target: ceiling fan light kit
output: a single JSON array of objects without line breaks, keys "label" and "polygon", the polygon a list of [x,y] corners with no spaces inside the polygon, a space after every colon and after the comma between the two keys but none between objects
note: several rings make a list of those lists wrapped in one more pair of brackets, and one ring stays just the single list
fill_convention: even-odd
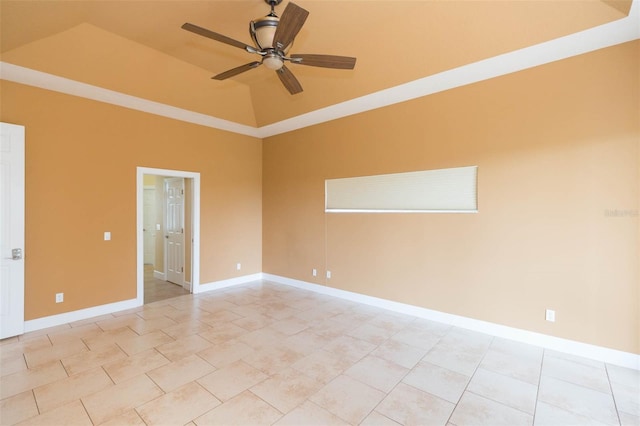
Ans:
[{"label": "ceiling fan light kit", "polygon": [[249,25],[249,31],[255,47],[230,38],[190,23],[183,24],[181,28],[194,33],[245,50],[250,53],[262,56],[261,61],[256,61],[230,69],[211,78],[218,80],[224,80],[264,64],[269,70],[274,70],[285,87],[291,94],[301,93],[303,89],[294,75],[285,65],[285,61],[295,64],[338,69],[351,69],[355,67],[356,58],[332,55],[304,54],[298,54],[287,56],[295,38],[306,20],[309,12],[293,3],[288,3],[280,19],[276,14],[275,7],[283,0],[264,0],[271,8],[270,14],[252,21]]}]

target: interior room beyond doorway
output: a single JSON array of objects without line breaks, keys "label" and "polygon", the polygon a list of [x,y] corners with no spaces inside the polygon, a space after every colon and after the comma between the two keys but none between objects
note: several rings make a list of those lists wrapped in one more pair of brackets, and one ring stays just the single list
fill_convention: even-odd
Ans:
[{"label": "interior room beyond doorway", "polygon": [[143,228],[144,246],[144,304],[191,293],[191,254],[192,228],[191,224],[192,198],[192,179],[149,174],[144,174]]}]

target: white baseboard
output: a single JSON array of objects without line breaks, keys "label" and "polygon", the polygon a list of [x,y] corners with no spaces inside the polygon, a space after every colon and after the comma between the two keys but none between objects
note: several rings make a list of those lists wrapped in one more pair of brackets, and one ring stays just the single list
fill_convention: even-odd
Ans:
[{"label": "white baseboard", "polygon": [[153,277],[160,280],[166,281],[164,272],[162,272],[154,270],[153,273]]},{"label": "white baseboard", "polygon": [[263,279],[263,273],[257,273],[255,274],[247,275],[224,280],[217,281],[208,283],[202,284],[193,288],[193,293],[196,294],[220,289],[243,284],[254,281],[259,281]]},{"label": "white baseboard", "polygon": [[27,321],[25,321],[24,326],[25,333],[28,332],[65,324],[90,318],[102,315],[110,314],[116,312],[137,307],[143,305],[136,298],[128,300],[102,305],[49,316]]},{"label": "white baseboard", "polygon": [[496,336],[553,350],[633,369],[640,370],[640,355],[561,338],[470,318],[441,312],[429,309],[365,295],[298,280],[270,274],[264,273],[262,275],[264,280],[312,291],[405,314],[410,315]]},{"label": "white baseboard", "polygon": [[[557,337],[460,316],[343,290],[285,277],[264,273],[253,274],[199,285],[194,288],[194,294],[217,290],[260,280],[264,280],[303,289],[381,308],[396,312],[439,322],[512,340],[629,368],[640,370],[640,355]],[[143,304],[136,299],[122,301],[26,321],[25,322],[25,333],[137,307]]]}]

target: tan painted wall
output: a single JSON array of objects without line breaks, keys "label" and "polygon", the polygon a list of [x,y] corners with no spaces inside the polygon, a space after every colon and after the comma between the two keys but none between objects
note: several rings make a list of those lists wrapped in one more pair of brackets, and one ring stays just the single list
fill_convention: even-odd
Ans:
[{"label": "tan painted wall", "polygon": [[[638,239],[640,109],[639,84],[639,42],[633,42],[503,77],[266,139],[263,148],[263,268],[266,272],[482,320],[640,354]],[[479,165],[479,214],[324,214],[324,179],[442,168]],[[332,271],[331,280],[311,277],[312,268]],[[556,309],[557,321],[552,324],[544,320],[545,308]],[[607,216],[608,209],[631,212],[625,217]]]},{"label": "tan painted wall", "polygon": [[[0,121],[26,125],[26,171],[25,316],[28,320],[136,297],[136,166],[197,172],[201,172],[201,282],[205,283],[261,271],[261,140],[228,133],[83,99],[2,81],[0,88],[2,99]],[[55,292],[65,292],[65,303],[54,304]],[[104,230],[112,232],[112,240],[108,242],[102,240]],[[244,265],[241,274],[234,267],[239,260]]]}]

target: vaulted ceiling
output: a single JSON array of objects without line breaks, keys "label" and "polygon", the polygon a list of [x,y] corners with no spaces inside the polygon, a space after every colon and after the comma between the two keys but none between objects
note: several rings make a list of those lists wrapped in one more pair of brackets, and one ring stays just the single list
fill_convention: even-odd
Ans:
[{"label": "vaulted ceiling", "polygon": [[[626,18],[631,6],[631,0],[409,0],[296,0],[297,4],[311,13],[294,43],[291,53],[320,53],[358,57],[355,70],[338,70],[289,65],[305,90],[301,94],[289,95],[273,71],[261,67],[224,81],[211,80],[212,75],[257,59],[246,51],[181,30],[182,23],[190,22],[249,44],[248,24],[250,20],[266,15],[270,9],[264,0],[162,0],[64,1],[0,0],[1,61],[163,104],[252,127],[265,126],[463,66]],[[275,11],[281,13],[286,5],[286,0]]]}]

